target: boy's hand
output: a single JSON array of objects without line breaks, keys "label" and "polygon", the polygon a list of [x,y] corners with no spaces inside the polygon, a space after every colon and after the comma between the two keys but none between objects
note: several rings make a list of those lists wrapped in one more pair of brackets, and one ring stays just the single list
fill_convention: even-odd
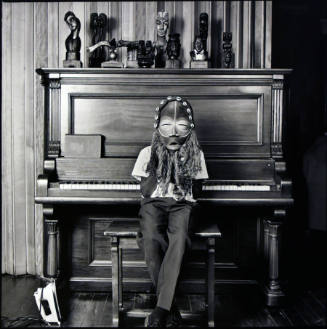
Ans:
[{"label": "boy's hand", "polygon": [[144,197],[150,197],[156,188],[157,184],[157,180],[155,176],[151,176],[151,175],[148,177],[141,177],[141,192]]}]

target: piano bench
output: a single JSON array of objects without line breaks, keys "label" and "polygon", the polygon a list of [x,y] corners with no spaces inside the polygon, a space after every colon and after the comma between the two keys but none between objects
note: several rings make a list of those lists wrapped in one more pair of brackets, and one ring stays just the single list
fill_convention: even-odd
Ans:
[{"label": "piano bench", "polygon": [[[110,242],[112,265],[112,327],[119,327],[119,312],[123,310],[123,291],[122,287],[123,277],[123,268],[122,255],[123,249],[137,249],[139,248],[136,241],[137,232],[139,231],[139,225],[138,221],[114,221],[110,226],[109,230],[104,232],[104,235],[109,237]],[[206,260],[206,297],[207,301],[206,305],[207,317],[207,323],[208,327],[214,327],[215,289],[215,241],[217,238],[221,238],[221,232],[216,224],[208,224],[207,227],[199,229],[194,232],[194,236],[199,238],[200,242],[203,242],[193,245],[192,243],[192,250],[206,250],[207,255]],[[146,311],[141,313],[146,317],[147,313]],[[127,313],[133,314],[133,310]]]}]

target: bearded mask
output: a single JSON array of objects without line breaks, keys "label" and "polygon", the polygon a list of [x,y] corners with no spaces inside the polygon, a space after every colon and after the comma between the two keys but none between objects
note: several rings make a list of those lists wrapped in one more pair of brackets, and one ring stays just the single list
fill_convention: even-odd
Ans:
[{"label": "bearded mask", "polygon": [[168,96],[167,99],[162,100],[156,110],[157,113],[155,117],[156,121],[154,125],[160,134],[160,138],[162,142],[166,147],[170,151],[175,151],[179,150],[184,143],[194,127],[193,116],[193,112],[191,107],[189,103],[185,100],[178,96],[176,97]]}]

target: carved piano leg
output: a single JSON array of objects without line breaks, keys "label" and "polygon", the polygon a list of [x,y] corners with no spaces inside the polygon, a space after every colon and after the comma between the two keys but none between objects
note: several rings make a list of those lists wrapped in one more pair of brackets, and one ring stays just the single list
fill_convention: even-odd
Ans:
[{"label": "carved piano leg", "polygon": [[43,206],[43,213],[45,218],[45,222],[47,226],[48,241],[47,248],[47,269],[46,273],[48,277],[55,278],[58,276],[59,263],[58,248],[58,220],[52,219],[53,213],[53,206]]},{"label": "carved piano leg", "polygon": [[268,282],[265,288],[266,302],[267,306],[279,306],[285,294],[282,289],[280,278],[280,256],[281,238],[281,234],[282,218],[284,218],[286,213],[285,210],[275,210],[273,219],[267,221],[269,230],[269,240],[268,257],[269,265]]},{"label": "carved piano leg", "polygon": [[120,287],[121,281],[120,283],[119,268],[119,241],[117,237],[112,237],[111,240],[111,247],[112,269],[112,326],[115,327],[119,327],[119,302],[120,296],[119,298]]},{"label": "carved piano leg", "polygon": [[118,255],[119,267],[118,265],[119,275],[119,309],[122,310],[123,308],[123,290],[122,273],[122,268],[123,270],[122,263],[122,250],[120,247],[118,250]]},{"label": "carved piano leg", "polygon": [[[263,221],[263,261],[264,269],[269,269],[269,227],[268,220],[266,219],[264,220]],[[264,271],[264,280],[266,280],[268,276],[268,275],[267,271]]]},{"label": "carved piano leg", "polygon": [[208,324],[207,322],[208,327],[215,327],[214,317],[215,301],[215,263],[214,265],[215,259],[215,239],[213,238],[209,238],[207,242],[207,310]]}]

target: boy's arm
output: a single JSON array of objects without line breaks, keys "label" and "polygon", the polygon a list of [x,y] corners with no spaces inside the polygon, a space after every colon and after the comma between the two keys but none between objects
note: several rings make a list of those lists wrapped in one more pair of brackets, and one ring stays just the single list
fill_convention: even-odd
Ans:
[{"label": "boy's arm", "polygon": [[141,188],[141,192],[144,197],[150,197],[156,188],[157,184],[157,181],[155,176],[149,175],[151,176],[145,177],[141,177],[141,182],[140,184]]}]

